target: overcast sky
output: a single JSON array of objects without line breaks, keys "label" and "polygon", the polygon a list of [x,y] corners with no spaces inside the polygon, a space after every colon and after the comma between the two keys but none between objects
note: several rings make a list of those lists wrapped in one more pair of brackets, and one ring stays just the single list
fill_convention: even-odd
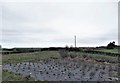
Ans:
[{"label": "overcast sky", "polygon": [[78,47],[99,46],[105,46],[110,42],[115,41],[117,45],[118,43],[118,3],[116,2],[108,2],[110,1],[104,2],[93,2],[95,1],[89,2],[68,2],[70,1],[62,2],[57,2],[51,1],[53,2],[49,2],[45,1],[47,2],[20,2],[2,3],[0,10],[3,13],[0,13],[1,18],[0,23],[2,23],[2,26],[0,25],[2,28],[2,41],[0,41],[0,45],[1,43],[3,47],[11,48],[14,47],[51,47],[55,46],[55,47],[59,46],[62,47],[66,45],[70,46],[74,46],[74,35],[78,36],[77,37],[77,45]]}]

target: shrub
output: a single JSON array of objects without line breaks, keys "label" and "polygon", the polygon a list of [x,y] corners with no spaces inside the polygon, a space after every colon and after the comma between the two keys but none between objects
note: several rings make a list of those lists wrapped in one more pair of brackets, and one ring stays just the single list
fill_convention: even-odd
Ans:
[{"label": "shrub", "polygon": [[59,50],[59,53],[62,58],[64,58],[68,57],[68,51],[66,50]]},{"label": "shrub", "polygon": [[107,49],[114,49],[115,47],[115,42],[113,42],[115,41],[111,42],[107,45]]},{"label": "shrub", "polygon": [[72,59],[73,58],[77,57],[77,54],[75,53],[69,53],[69,55]]},{"label": "shrub", "polygon": [[83,55],[83,58],[86,58],[87,56],[88,55]]}]

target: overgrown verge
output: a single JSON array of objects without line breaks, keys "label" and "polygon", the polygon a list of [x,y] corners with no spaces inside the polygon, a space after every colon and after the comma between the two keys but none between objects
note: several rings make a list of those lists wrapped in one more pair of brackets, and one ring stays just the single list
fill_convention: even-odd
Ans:
[{"label": "overgrown verge", "polygon": [[119,63],[118,57],[109,56],[100,54],[92,54],[80,52],[71,52],[70,54],[78,56],[82,58],[91,59],[95,60],[99,62],[104,62],[115,63]]},{"label": "overgrown verge", "polygon": [[7,70],[3,70],[2,73],[2,81],[34,81],[34,79],[29,76],[24,76],[20,74],[15,74],[17,73],[10,72]]},{"label": "overgrown verge", "polygon": [[99,62],[104,62],[115,63],[119,63],[118,57],[109,56],[100,54],[93,54],[81,52],[71,52],[64,50],[60,50],[59,52],[61,57],[64,58],[68,57],[73,58],[77,57],[84,58],[88,60],[88,59],[92,59]]}]

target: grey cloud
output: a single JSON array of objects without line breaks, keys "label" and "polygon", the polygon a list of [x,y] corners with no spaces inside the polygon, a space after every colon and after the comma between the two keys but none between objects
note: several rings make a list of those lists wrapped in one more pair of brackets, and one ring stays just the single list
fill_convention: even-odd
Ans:
[{"label": "grey cloud", "polygon": [[[21,37],[22,38],[24,39],[25,35],[27,37],[33,37],[34,39],[35,36],[39,38],[41,36],[43,36],[44,38],[44,36],[57,34],[60,32],[53,29],[46,28],[42,28],[34,29],[35,28],[31,29],[27,28],[26,30],[26,28],[20,29],[21,28],[17,29],[13,29],[5,28],[3,29],[2,30],[2,35],[3,39],[5,36],[7,38],[11,36],[12,37],[13,36],[17,38]],[[15,38],[14,37],[14,39],[15,39]]]},{"label": "grey cloud", "polygon": [[51,41],[53,42],[62,43],[67,43],[65,44],[69,43],[73,43],[74,39],[73,37],[64,37],[60,36],[62,37],[58,36],[59,37],[55,36],[57,37]]},{"label": "grey cloud", "polygon": [[84,45],[100,45],[104,44],[105,45],[112,40],[118,41],[117,40],[117,4],[113,3],[69,3],[41,3],[23,3],[17,4],[15,3],[3,5],[3,28],[2,30],[3,44],[8,47],[11,46],[35,46],[39,45],[44,46],[55,46],[59,45],[60,46],[64,46],[65,44],[72,45],[74,44],[74,36],[76,33],[77,37],[77,43],[79,46]]},{"label": "grey cloud", "polygon": [[100,44],[107,42],[105,41],[110,41],[108,43],[112,41],[117,41],[117,37],[118,38],[116,35],[110,34],[106,34],[108,35],[104,35],[91,37],[86,38],[88,37],[84,38],[78,38],[78,42],[77,40],[78,43],[89,44],[97,44],[102,45]]},{"label": "grey cloud", "polygon": [[18,15],[20,14],[4,6],[2,8],[2,15],[3,23],[5,21],[16,22],[14,23],[18,22],[22,22],[26,20],[25,17],[24,17],[20,15]]}]

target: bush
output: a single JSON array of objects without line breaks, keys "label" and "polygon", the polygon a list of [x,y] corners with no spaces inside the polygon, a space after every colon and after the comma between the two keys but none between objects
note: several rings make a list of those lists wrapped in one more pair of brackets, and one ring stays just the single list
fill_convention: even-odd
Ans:
[{"label": "bush", "polygon": [[115,42],[113,42],[115,41],[111,42],[107,45],[107,49],[114,49],[115,47]]},{"label": "bush", "polygon": [[69,53],[69,55],[72,59],[73,58],[77,57],[77,54],[75,53]]},{"label": "bush", "polygon": [[59,50],[59,53],[62,58],[65,58],[69,56],[68,53],[68,51],[66,50]]},{"label": "bush", "polygon": [[83,58],[86,58],[87,56],[88,55],[83,55]]},{"label": "bush", "polygon": [[71,59],[72,58],[74,58],[78,55],[74,54],[70,54]]}]

